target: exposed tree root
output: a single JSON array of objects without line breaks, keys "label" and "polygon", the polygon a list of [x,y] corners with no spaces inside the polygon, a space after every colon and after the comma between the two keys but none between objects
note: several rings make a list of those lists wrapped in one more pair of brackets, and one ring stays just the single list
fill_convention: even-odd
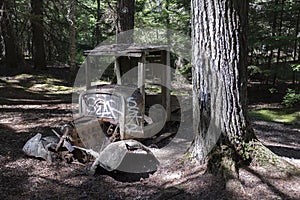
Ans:
[{"label": "exposed tree root", "polygon": [[245,194],[244,189],[239,179],[238,174],[238,167],[235,152],[230,148],[226,146],[222,145],[222,147],[218,146],[214,148],[209,156],[208,164],[207,168],[207,172],[211,173],[215,175],[220,176],[225,180],[226,186],[226,190],[232,194],[236,193],[241,194]]},{"label": "exposed tree root", "polygon": [[300,169],[295,166],[274,153],[262,144],[262,143],[258,141],[254,141],[252,142],[253,144],[252,145],[254,148],[251,154],[252,160],[252,164],[264,167],[271,167],[276,170],[283,173],[289,174],[300,175]]},{"label": "exposed tree root", "polygon": [[256,139],[242,145],[241,149],[237,150],[231,147],[224,145],[220,145],[215,147],[211,152],[208,157],[209,157],[207,168],[207,172],[220,176],[225,180],[226,186],[226,190],[231,194],[244,194],[245,192],[241,182],[239,178],[239,168],[246,165],[256,165],[269,168],[272,167],[276,171],[283,173],[288,176],[300,175],[300,170],[296,167],[275,154],[262,144]]}]

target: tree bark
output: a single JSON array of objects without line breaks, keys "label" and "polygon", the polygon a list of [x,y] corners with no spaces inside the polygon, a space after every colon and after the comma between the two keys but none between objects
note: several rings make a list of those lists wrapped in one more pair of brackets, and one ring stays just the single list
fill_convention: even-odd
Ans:
[{"label": "tree bark", "polygon": [[253,132],[249,125],[246,112],[246,79],[247,53],[246,38],[245,34],[247,25],[247,1],[229,0],[218,1],[216,0],[208,1],[192,0],[192,17],[193,65],[193,69],[194,121],[194,129],[197,135],[194,144],[194,152],[199,159],[203,160],[208,152],[209,145],[207,139],[217,140],[215,132],[221,132],[224,141],[230,142],[233,147],[238,148],[241,140],[253,138]]},{"label": "tree bark", "polygon": [[193,114],[195,137],[191,150],[192,154],[203,162],[209,154],[208,171],[218,174],[221,173],[227,182],[226,186],[228,190],[238,190],[243,192],[242,186],[238,179],[237,166],[238,161],[249,162],[250,157],[245,144],[255,139],[254,131],[251,127],[247,116],[246,103],[247,99],[246,90],[246,86],[247,46],[246,41],[248,1],[232,0],[192,0],[192,32],[193,96]]},{"label": "tree bark", "polygon": [[297,169],[283,160],[273,153],[258,141],[249,122],[246,107],[247,98],[246,93],[247,40],[246,36],[247,28],[247,24],[248,0],[192,0],[192,35],[193,109],[194,130],[196,136],[190,150],[200,161],[204,161],[208,155],[208,164],[207,170],[212,173],[222,175],[226,182],[226,190],[234,192],[242,192],[244,191],[238,177],[238,169],[241,164],[248,164],[253,160],[258,164],[269,167],[273,165],[276,170],[281,170],[286,172]]},{"label": "tree bark", "polygon": [[37,69],[45,69],[46,67],[46,61],[45,50],[44,37],[43,16],[43,1],[41,0],[31,0],[32,16],[31,15],[32,34],[33,52],[33,56],[34,68]]}]

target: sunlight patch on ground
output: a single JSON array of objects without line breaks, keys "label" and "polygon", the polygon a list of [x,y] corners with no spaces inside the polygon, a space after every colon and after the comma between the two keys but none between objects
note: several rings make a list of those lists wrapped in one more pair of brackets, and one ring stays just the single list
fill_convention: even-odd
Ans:
[{"label": "sunlight patch on ground", "polygon": [[71,93],[73,88],[72,87],[68,87],[60,85],[54,85],[46,83],[41,83],[43,84],[35,84],[29,88],[28,89],[29,91],[33,91],[35,92],[39,91],[42,92],[46,92],[48,94],[62,94]]},{"label": "sunlight patch on ground", "polygon": [[170,173],[165,175],[163,178],[164,180],[168,181],[181,178],[181,174],[182,176],[181,172],[179,172],[175,171],[174,173]]},{"label": "sunlight patch on ground", "polygon": [[31,78],[33,78],[33,75],[27,74],[20,74],[18,75],[17,75],[13,78],[20,80],[25,80]]},{"label": "sunlight patch on ground", "polygon": [[299,123],[300,117],[300,112],[299,110],[289,109],[279,108],[277,109],[265,109],[251,110],[249,113],[251,117],[255,119],[260,120],[275,122],[286,123],[295,124]]},{"label": "sunlight patch on ground", "polygon": [[73,88],[65,86],[65,83],[61,80],[50,76],[44,75],[36,75],[24,74],[20,74],[15,76],[9,77],[0,77],[0,82],[2,82],[0,86],[0,87],[4,87],[8,84],[9,86],[14,88],[23,89],[26,91],[36,93],[42,92],[48,94],[68,94],[73,92]]}]

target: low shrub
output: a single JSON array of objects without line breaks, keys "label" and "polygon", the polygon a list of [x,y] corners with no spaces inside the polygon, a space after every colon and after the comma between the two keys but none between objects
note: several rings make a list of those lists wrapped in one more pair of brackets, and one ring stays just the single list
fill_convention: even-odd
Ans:
[{"label": "low shrub", "polygon": [[300,93],[298,93],[293,89],[288,88],[287,92],[283,98],[282,104],[287,107],[292,107],[296,106],[299,107],[300,105]]}]

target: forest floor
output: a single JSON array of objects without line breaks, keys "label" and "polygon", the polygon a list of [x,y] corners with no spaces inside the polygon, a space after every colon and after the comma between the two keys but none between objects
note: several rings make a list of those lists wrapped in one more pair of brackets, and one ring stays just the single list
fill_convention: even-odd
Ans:
[{"label": "forest floor", "polygon": [[[49,163],[45,161],[25,156],[21,149],[27,140],[39,132],[45,135],[51,135],[51,129],[59,127],[59,125],[72,120],[70,89],[62,79],[67,76],[67,71],[57,70],[48,71],[49,75],[30,74],[26,73],[20,74],[7,73],[0,75],[0,199],[182,199],[300,199],[300,175],[295,171],[278,170],[275,166],[259,166],[253,163],[249,166],[239,169],[239,177],[244,188],[244,193],[236,193],[228,192],[222,179],[205,172],[206,166],[193,161],[181,159],[170,165],[158,169],[155,173],[147,174],[131,174],[119,172],[107,172],[101,169],[93,176],[86,173],[91,163],[81,165],[72,163],[58,162]],[[252,123],[258,137],[269,149],[300,170],[300,127],[289,124],[258,120],[253,120]],[[57,85],[54,92],[52,87],[47,87],[47,84]],[[257,108],[258,105],[253,105],[252,109]],[[261,103],[259,106],[270,106]],[[56,91],[65,91],[60,94]]]}]

